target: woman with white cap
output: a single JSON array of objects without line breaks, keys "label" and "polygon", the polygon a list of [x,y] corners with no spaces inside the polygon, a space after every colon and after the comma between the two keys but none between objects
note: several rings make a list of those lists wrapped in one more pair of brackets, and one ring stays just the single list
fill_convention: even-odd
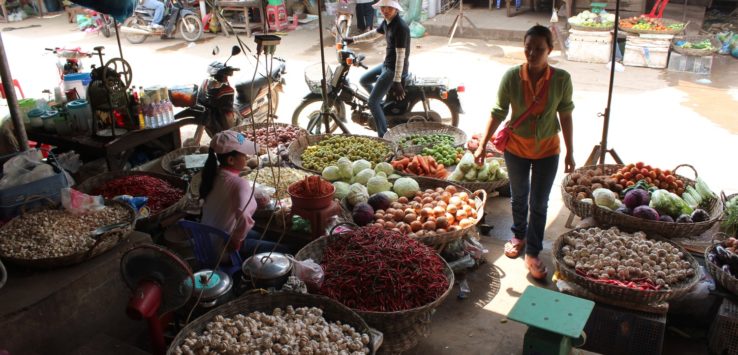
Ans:
[{"label": "woman with white cap", "polygon": [[398,100],[403,100],[405,95],[402,80],[408,73],[410,49],[410,32],[407,23],[398,15],[402,8],[397,0],[379,0],[373,7],[378,8],[384,17],[384,21],[375,29],[358,36],[345,38],[346,43],[350,44],[356,42],[367,42],[384,35],[387,45],[385,59],[383,63],[365,73],[360,80],[361,85],[369,92],[368,106],[375,120],[378,136],[382,138],[387,131],[387,122],[382,107],[382,100],[391,90]]},{"label": "woman with white cap", "polygon": [[[252,217],[257,207],[251,183],[238,175],[246,166],[249,155],[255,155],[259,148],[257,144],[245,138],[243,134],[228,130],[217,133],[213,138],[210,144],[209,154],[202,172],[202,180],[199,192],[201,198],[205,200],[202,210],[201,223],[207,225],[221,229],[231,235],[229,250],[240,250],[241,255],[250,256],[256,252],[271,251],[275,243],[263,241],[259,243],[260,233],[251,230],[255,222]],[[283,247],[276,250],[283,253]]]}]

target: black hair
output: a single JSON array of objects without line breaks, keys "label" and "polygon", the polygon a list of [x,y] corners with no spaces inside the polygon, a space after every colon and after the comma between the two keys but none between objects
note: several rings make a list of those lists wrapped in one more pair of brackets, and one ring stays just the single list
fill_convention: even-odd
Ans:
[{"label": "black hair", "polygon": [[213,189],[218,166],[226,164],[229,157],[237,155],[238,151],[233,151],[228,153],[216,155],[213,149],[209,147],[208,156],[202,171],[202,178],[199,191],[200,198],[204,200]]},{"label": "black hair", "polygon": [[525,32],[524,40],[531,36],[545,38],[547,44],[550,49],[554,48],[553,40],[553,36],[551,30],[547,27],[540,25],[536,25],[528,29],[526,33]]}]

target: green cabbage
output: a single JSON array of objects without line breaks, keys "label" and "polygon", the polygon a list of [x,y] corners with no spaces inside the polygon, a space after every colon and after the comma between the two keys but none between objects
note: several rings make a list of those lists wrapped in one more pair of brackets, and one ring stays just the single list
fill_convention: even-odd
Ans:
[{"label": "green cabbage", "polygon": [[384,191],[377,193],[383,195],[389,198],[391,202],[396,202],[399,198],[399,196],[395,193],[391,191]]},{"label": "green cabbage", "polygon": [[368,180],[367,187],[368,193],[371,195],[381,192],[385,191],[389,191],[393,186],[385,177],[378,176],[374,176]]},{"label": "green cabbage", "polygon": [[455,169],[450,175],[447,179],[447,180],[452,181],[462,181],[464,178],[464,173],[459,169]]},{"label": "green cabbage", "polygon": [[472,169],[469,169],[464,176],[464,180],[469,181],[476,181],[477,179],[477,169],[476,171],[473,167]]},{"label": "green cabbage", "polygon": [[403,177],[396,180],[393,187],[394,192],[401,196],[410,198],[414,197],[416,193],[420,190],[419,184],[413,178]]},{"label": "green cabbage", "polygon": [[351,206],[355,206],[357,204],[361,202],[367,202],[369,197],[367,189],[365,186],[358,183],[355,183],[351,185],[350,184],[348,193],[346,196],[347,201]]},{"label": "green cabbage", "polygon": [[392,175],[391,173],[388,177],[387,176],[388,180],[392,180],[397,179],[402,177],[403,176],[394,173]]},{"label": "green cabbage", "polygon": [[460,161],[457,165],[457,169],[458,169],[465,173],[470,170],[474,168],[475,165],[475,161],[474,156],[471,152],[467,151],[463,156]]},{"label": "green cabbage", "polygon": [[388,176],[394,173],[394,169],[391,164],[390,164],[386,162],[379,162],[374,168],[375,172],[380,173],[378,172],[383,172]]},{"label": "green cabbage", "polygon": [[374,177],[375,175],[375,171],[370,169],[366,169],[359,172],[355,176],[353,180],[353,182],[359,183],[366,186],[370,178]]},{"label": "green cabbage", "polygon": [[340,200],[346,197],[349,191],[349,189],[350,185],[348,183],[340,181],[335,181],[337,182],[333,182],[334,188],[335,186],[335,192],[334,196]]},{"label": "green cabbage", "polygon": [[617,195],[612,191],[608,189],[604,188],[596,188],[592,193],[594,200],[595,204],[599,206],[606,207],[611,210],[615,210],[620,207],[621,203],[617,198]]},{"label": "green cabbage", "polygon": [[364,159],[360,159],[356,161],[355,160],[352,164],[352,168],[353,174],[355,177],[360,172],[367,169],[371,169],[372,167],[372,163]]},{"label": "green cabbage", "polygon": [[651,195],[651,199],[649,206],[655,209],[661,214],[666,214],[675,218],[677,218],[683,214],[690,215],[694,210],[681,198],[677,195],[666,190],[660,189],[655,191]]},{"label": "green cabbage", "polygon": [[345,157],[340,157],[337,163],[337,166],[339,170],[339,175],[341,179],[342,180],[351,179],[353,176],[352,164],[350,160],[349,159]]},{"label": "green cabbage", "polygon": [[335,181],[340,180],[339,169],[337,166],[328,166],[323,169],[322,173],[322,177],[327,180],[330,181]]}]

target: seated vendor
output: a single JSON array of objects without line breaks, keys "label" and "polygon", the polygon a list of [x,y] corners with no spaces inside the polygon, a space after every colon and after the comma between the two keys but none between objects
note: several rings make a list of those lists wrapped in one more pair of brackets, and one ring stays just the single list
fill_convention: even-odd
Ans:
[{"label": "seated vendor", "polygon": [[201,223],[218,228],[230,234],[229,250],[239,250],[242,257],[248,257],[256,253],[272,251],[276,247],[275,252],[289,252],[286,248],[265,240],[260,241],[261,233],[251,230],[254,224],[253,215],[257,208],[256,200],[253,194],[252,183],[239,176],[246,166],[249,155],[255,155],[259,147],[253,142],[245,138],[243,134],[233,131],[222,131],[214,136],[210,145],[209,154],[202,172],[202,180],[200,188],[200,195],[204,200]]}]

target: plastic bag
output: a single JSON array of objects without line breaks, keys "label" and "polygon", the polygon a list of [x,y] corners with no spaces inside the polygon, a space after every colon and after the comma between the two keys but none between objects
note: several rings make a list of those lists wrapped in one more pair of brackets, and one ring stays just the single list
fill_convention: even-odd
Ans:
[{"label": "plastic bag", "polygon": [[129,195],[120,195],[113,197],[113,201],[114,200],[126,203],[132,207],[136,213],[137,218],[145,218],[150,215],[150,211],[146,205],[148,201],[148,197],[144,196],[136,196],[136,197]]},{"label": "plastic bag", "polygon": [[65,210],[73,214],[82,214],[104,208],[104,200],[102,196],[91,196],[71,188],[61,188],[61,201]]},{"label": "plastic bag", "polygon": [[306,284],[310,290],[316,290],[320,288],[324,279],[324,271],[320,265],[311,259],[307,259],[302,261],[299,261],[293,258],[289,258],[293,263],[293,275],[295,276]]},{"label": "plastic bag", "polygon": [[63,169],[72,173],[77,173],[83,164],[80,159],[80,155],[76,153],[73,150],[68,152],[62,153],[56,156],[56,160]]},{"label": "plastic bag", "polygon": [[254,197],[256,201],[258,209],[273,209],[274,205],[272,201],[273,196],[276,192],[275,188],[260,184],[255,184],[254,191]]},{"label": "plastic bag", "polygon": [[421,24],[419,22],[413,21],[409,26],[411,38],[419,38],[423,37],[426,31],[425,27]]},{"label": "plastic bag", "polygon": [[29,183],[55,174],[52,166],[41,161],[42,157],[40,151],[36,150],[30,150],[20,153],[7,161],[3,166],[3,176],[0,180],[0,189],[3,189],[18,185]]}]

